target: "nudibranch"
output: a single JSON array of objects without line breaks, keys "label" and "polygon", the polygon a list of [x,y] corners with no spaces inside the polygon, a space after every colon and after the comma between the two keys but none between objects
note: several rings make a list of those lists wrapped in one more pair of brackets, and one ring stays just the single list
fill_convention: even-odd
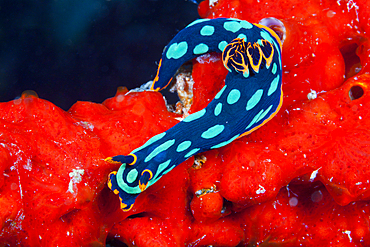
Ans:
[{"label": "nudibranch", "polygon": [[253,24],[243,20],[223,18],[215,19],[200,19],[193,22],[175,36],[165,49],[159,63],[158,70],[152,85],[151,89],[157,91],[166,87],[180,66],[193,58],[211,52],[217,52],[222,53],[223,64],[229,72],[226,77],[224,86],[217,94],[207,107],[190,115],[168,130],[152,137],[143,145],[134,150],[130,154],[108,157],[105,161],[122,164],[118,170],[109,174],[108,181],[108,186],[121,199],[121,207],[125,212],[131,209],[138,195],[179,164],[196,154],[225,146],[234,140],[250,133],[263,125],[273,117],[281,107],[282,101],[282,80],[281,43],[280,39],[274,31],[267,27],[259,24]]}]

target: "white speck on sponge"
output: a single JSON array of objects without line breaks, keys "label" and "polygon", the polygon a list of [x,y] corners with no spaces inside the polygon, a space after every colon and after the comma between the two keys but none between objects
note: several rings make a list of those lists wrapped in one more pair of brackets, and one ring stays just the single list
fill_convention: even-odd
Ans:
[{"label": "white speck on sponge", "polygon": [[32,164],[30,159],[27,159],[27,161],[25,165],[23,165],[23,168],[29,171],[32,171]]},{"label": "white speck on sponge", "polygon": [[70,179],[70,180],[67,192],[74,193],[75,193],[73,189],[74,184],[80,183],[82,180],[82,176],[84,173],[84,169],[73,169],[73,171],[69,173]]},{"label": "white speck on sponge", "polygon": [[350,236],[351,232],[352,231],[346,230],[342,232],[345,234],[347,234],[347,235],[349,239],[351,243],[352,241],[352,237]]},{"label": "white speck on sponge", "polygon": [[86,121],[79,121],[81,122],[77,122],[76,125],[80,126],[91,131],[95,130],[94,129],[94,125],[93,124]]},{"label": "white speck on sponge", "polygon": [[259,184],[259,188],[256,192],[256,194],[264,194],[266,191],[264,187],[260,185]]},{"label": "white speck on sponge", "polygon": [[316,99],[317,97],[317,92],[311,89],[310,93],[307,94],[307,98],[310,100]]},{"label": "white speck on sponge", "polygon": [[294,207],[298,205],[298,198],[297,197],[293,197],[289,199],[289,205],[292,207]]},{"label": "white speck on sponge", "polygon": [[308,181],[312,182],[316,177],[318,173],[318,172],[321,168],[322,167],[319,168],[311,173],[310,180]]},{"label": "white speck on sponge", "polygon": [[137,88],[133,89],[132,89],[127,93],[135,92],[139,92],[150,91],[151,86],[153,82],[152,80],[150,81],[149,81]]},{"label": "white speck on sponge", "polygon": [[209,6],[214,6],[218,1],[219,0],[209,0]]}]

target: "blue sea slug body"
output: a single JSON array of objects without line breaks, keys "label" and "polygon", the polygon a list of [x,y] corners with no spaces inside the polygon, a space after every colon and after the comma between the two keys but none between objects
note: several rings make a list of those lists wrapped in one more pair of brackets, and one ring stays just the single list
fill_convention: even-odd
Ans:
[{"label": "blue sea slug body", "polygon": [[194,155],[205,151],[222,147],[236,139],[248,134],[260,127],[272,118],[280,108],[282,103],[282,88],[281,41],[275,33],[267,27],[242,20],[223,18],[215,19],[202,19],[194,21],[176,35],[166,47],[159,64],[157,73],[152,85],[151,89],[157,91],[166,87],[180,66],[193,58],[211,52],[221,52],[224,65],[229,72],[225,80],[225,85],[217,94],[207,107],[190,115],[168,130],[151,138],[143,145],[134,150],[129,154],[109,157],[105,160],[112,163],[122,163],[121,168],[109,174],[108,183],[109,188],[119,195],[121,202],[121,208],[126,211],[131,209],[137,196],[149,186],[153,184],[179,164]]}]

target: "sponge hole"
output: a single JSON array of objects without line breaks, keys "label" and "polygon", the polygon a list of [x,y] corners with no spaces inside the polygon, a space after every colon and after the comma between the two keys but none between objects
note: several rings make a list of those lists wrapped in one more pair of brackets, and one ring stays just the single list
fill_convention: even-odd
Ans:
[{"label": "sponge hole", "polygon": [[352,77],[361,71],[362,66],[361,63],[359,56],[357,55],[357,51],[359,47],[357,43],[351,43],[345,45],[340,48],[340,51],[343,57],[345,65],[345,79]]},{"label": "sponge hole", "polygon": [[355,85],[351,87],[349,91],[349,97],[351,100],[355,100],[360,98],[364,95],[364,91],[362,87],[358,85]]}]

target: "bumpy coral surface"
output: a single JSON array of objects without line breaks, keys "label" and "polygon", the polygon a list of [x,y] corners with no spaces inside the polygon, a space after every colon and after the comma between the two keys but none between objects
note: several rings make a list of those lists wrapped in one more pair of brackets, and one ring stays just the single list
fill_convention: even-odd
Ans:
[{"label": "bumpy coral surface", "polygon": [[[106,187],[107,173],[119,168],[103,161],[108,155],[127,154],[153,136],[166,130],[176,124],[180,115],[168,112],[162,96],[159,92],[129,92],[121,88],[114,97],[102,103],[78,102],[66,113],[49,102],[38,98],[31,92],[25,92],[20,99],[0,104],[0,162],[3,175],[0,181],[0,219],[2,224],[0,246],[103,246],[107,243],[112,246],[191,246],[370,246],[370,203],[370,133],[369,56],[370,8],[365,0],[298,1],[292,0],[230,0],[206,1],[200,3],[199,11],[201,18],[234,17],[254,22],[266,17],[275,17],[283,22],[287,30],[283,50],[283,78],[284,104],[279,113],[267,124],[253,133],[219,149],[204,153],[181,164],[140,195],[131,211],[127,212],[120,210],[118,197]],[[215,53],[193,60],[194,97],[190,112],[204,108],[222,86],[227,72],[223,67],[220,56]]]}]

